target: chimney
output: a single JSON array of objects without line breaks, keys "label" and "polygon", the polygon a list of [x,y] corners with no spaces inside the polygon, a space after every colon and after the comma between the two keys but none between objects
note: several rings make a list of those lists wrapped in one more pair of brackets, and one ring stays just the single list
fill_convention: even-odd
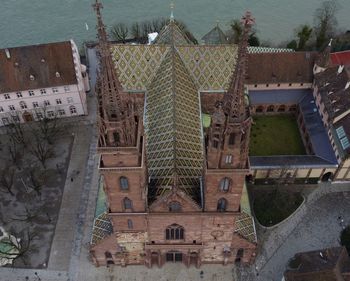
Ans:
[{"label": "chimney", "polygon": [[11,57],[9,49],[6,48],[5,51],[7,59],[10,59]]}]

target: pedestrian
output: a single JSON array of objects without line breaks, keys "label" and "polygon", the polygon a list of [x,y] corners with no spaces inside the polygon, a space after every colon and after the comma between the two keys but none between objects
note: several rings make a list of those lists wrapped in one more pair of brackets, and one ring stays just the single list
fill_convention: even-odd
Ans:
[{"label": "pedestrian", "polygon": [[71,182],[73,182],[73,177],[71,177]]}]

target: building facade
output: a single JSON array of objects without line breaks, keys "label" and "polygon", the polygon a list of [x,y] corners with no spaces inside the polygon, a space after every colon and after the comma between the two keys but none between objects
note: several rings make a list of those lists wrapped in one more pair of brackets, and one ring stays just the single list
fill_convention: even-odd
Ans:
[{"label": "building facade", "polygon": [[0,126],[6,125],[15,122],[28,122],[46,117],[51,118],[56,117],[65,117],[81,115],[87,115],[86,92],[90,90],[89,81],[85,66],[81,64],[78,49],[75,43],[70,41],[4,49],[0,50]]},{"label": "building facade", "polygon": [[[100,66],[97,88],[99,103],[99,148],[100,160],[99,169],[101,177],[100,193],[105,195],[107,204],[105,211],[96,213],[90,251],[93,263],[97,266],[117,264],[123,266],[133,264],[159,267],[168,262],[180,262],[198,267],[204,263],[249,263],[254,260],[257,240],[244,182],[249,170],[248,147],[251,119],[244,95],[244,77],[246,69],[247,40],[252,22],[249,12],[243,20],[245,28],[244,37],[238,49],[238,63],[230,74],[229,89],[215,106],[214,113],[215,118],[208,130],[203,130],[201,116],[201,98],[197,84],[190,71],[179,51],[180,46],[192,50],[199,47],[192,45],[172,18],[160,33],[153,46],[119,46],[129,52],[136,51],[129,58],[129,65],[133,66],[132,59],[136,59],[139,66],[143,63],[137,52],[144,52],[146,61],[155,61],[159,63],[149,80],[145,90],[127,91],[120,81],[114,62],[116,55],[109,43],[101,15],[101,4],[97,0],[94,7],[97,14]],[[137,80],[143,81],[142,72],[129,73],[135,87]]]}]

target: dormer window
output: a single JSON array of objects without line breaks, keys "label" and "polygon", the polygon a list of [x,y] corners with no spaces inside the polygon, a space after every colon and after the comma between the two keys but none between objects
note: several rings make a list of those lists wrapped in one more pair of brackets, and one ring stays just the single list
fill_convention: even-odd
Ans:
[{"label": "dormer window", "polygon": [[34,75],[30,75],[29,77],[31,81],[34,81],[35,79]]}]

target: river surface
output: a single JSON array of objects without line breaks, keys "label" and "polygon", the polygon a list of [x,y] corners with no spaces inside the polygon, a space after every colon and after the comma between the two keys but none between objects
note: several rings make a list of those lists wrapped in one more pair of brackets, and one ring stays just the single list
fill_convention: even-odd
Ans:
[{"label": "river surface", "polygon": [[[91,6],[92,0],[0,0],[0,48],[74,39],[79,45],[85,40],[95,40],[95,16]],[[256,19],[258,34],[262,41],[268,41],[275,44],[290,39],[295,28],[302,23],[313,24],[313,15],[316,8],[320,6],[321,0],[174,0],[175,6],[174,14],[176,18],[185,22],[198,40],[219,21],[221,27],[225,30],[229,28],[228,24],[231,19],[240,17],[248,8]],[[158,17],[168,17],[170,13],[169,0],[103,0],[104,5],[103,14],[105,23],[108,27],[117,22],[130,23]],[[338,0],[340,8],[337,14],[339,26],[345,30],[350,29],[350,0]]]}]

